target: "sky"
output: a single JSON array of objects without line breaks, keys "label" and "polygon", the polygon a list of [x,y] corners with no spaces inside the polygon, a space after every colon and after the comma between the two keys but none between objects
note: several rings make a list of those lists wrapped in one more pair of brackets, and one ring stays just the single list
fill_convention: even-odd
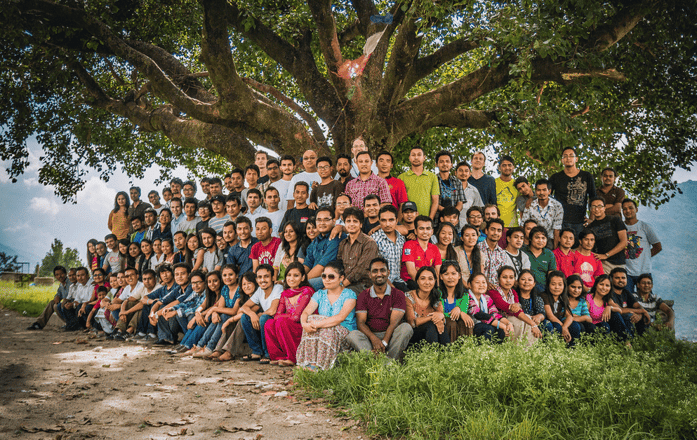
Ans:
[{"label": "sky", "polygon": [[[76,195],[77,204],[64,204],[53,192],[53,188],[41,185],[38,181],[39,158],[42,153],[39,145],[35,142],[29,142],[30,165],[24,174],[13,185],[6,172],[7,164],[0,162],[0,251],[19,256],[19,261],[29,262],[31,272],[49,250],[54,238],[60,239],[66,247],[77,248],[84,262],[87,241],[92,238],[103,240],[104,236],[109,233],[107,226],[109,212],[113,207],[115,195],[120,190],[126,191],[133,185],[140,187],[146,201],[149,190],[156,189],[161,192],[165,184],[155,187],[153,183],[159,175],[159,169],[154,167],[147,172],[143,179],[130,179],[122,170],[117,170],[108,183],[99,179],[96,172],[89,172],[86,177],[86,187]],[[676,181],[697,180],[697,171],[678,170],[675,175]],[[183,167],[174,171],[174,175],[185,180],[186,171]],[[203,196],[199,189],[197,196],[200,200]]]}]

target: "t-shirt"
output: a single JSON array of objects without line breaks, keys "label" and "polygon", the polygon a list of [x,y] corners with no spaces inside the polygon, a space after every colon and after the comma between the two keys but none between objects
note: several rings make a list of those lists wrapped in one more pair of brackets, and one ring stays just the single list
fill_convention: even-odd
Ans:
[{"label": "t-shirt", "polygon": [[641,305],[648,313],[652,321],[656,321],[656,314],[659,309],[661,304],[663,304],[663,300],[659,297],[651,293],[650,293],[645,301],[641,296],[637,295],[636,297],[637,303]]},{"label": "t-shirt", "polygon": [[440,196],[440,186],[438,176],[432,172],[424,170],[421,175],[416,175],[411,169],[398,177],[404,182],[408,195],[408,199],[416,204],[419,214],[429,216],[432,203],[432,196]]},{"label": "t-shirt", "polygon": [[304,225],[310,217],[315,216],[316,212],[315,210],[306,207],[301,209],[295,208],[286,211],[279,227],[279,231],[282,231],[287,223],[294,222],[300,225]]},{"label": "t-shirt", "polygon": [[111,273],[115,273],[120,271],[121,267],[121,262],[120,255],[118,251],[112,251],[107,253],[105,259],[109,265]]},{"label": "t-shirt", "polygon": [[554,174],[550,177],[551,188],[554,196],[562,205],[564,209],[564,223],[569,224],[580,224],[584,221],[586,214],[587,201],[596,196],[595,184],[592,175],[588,172],[579,170],[578,174],[571,178],[562,171]]},{"label": "t-shirt", "polygon": [[[314,293],[311,300],[318,304],[317,313],[323,316],[330,317],[338,315],[343,307],[344,303],[348,300],[356,300],[356,295],[354,291],[344,287],[339,298],[333,303],[331,303],[328,298],[326,289],[322,289]],[[346,318],[340,325],[351,331],[356,329],[355,308],[354,306]]]},{"label": "t-shirt", "polygon": [[[618,231],[626,231],[627,229],[623,221],[619,217],[611,216],[606,216],[600,220],[595,220],[588,225],[588,229],[593,230],[595,237],[595,241],[594,252],[601,254],[610,253],[608,252],[618,245],[620,241]],[[607,259],[608,262],[614,265],[624,265],[626,261],[625,252],[619,252]]]},{"label": "t-shirt", "polygon": [[265,291],[259,287],[254,293],[250,299],[255,304],[260,305],[262,311],[268,310],[274,300],[279,300],[283,291],[283,286],[279,284],[275,284],[271,292],[268,297],[265,297]]},{"label": "t-shirt", "polygon": [[259,264],[268,264],[273,265],[276,252],[281,243],[281,239],[277,237],[273,237],[270,241],[266,246],[260,241],[253,245],[250,254],[250,258],[253,260],[258,260]]},{"label": "t-shirt", "polygon": [[577,251],[575,258],[573,272],[574,274],[579,274],[585,286],[589,288],[593,287],[596,277],[604,274],[604,270],[601,262],[593,255],[586,256]]},{"label": "t-shirt", "polygon": [[178,223],[177,227],[175,232],[179,231],[183,231],[187,234],[196,234],[196,226],[201,220],[200,216],[195,216],[193,220],[189,221],[186,218]]},{"label": "t-shirt", "polygon": [[611,295],[611,299],[622,308],[631,308],[629,309],[635,308],[638,304],[635,296],[631,293],[625,288],[618,295],[613,288]]},{"label": "t-shirt", "polygon": [[376,222],[372,223],[371,223],[369,218],[365,217],[362,228],[362,232],[366,234],[370,234],[370,231],[374,228],[380,225],[379,218]]},{"label": "t-shirt", "polygon": [[366,319],[366,323],[372,332],[385,332],[389,326],[391,314],[393,310],[404,312],[406,311],[406,299],[404,293],[397,289],[387,285],[385,294],[382,299],[378,298],[374,291],[373,287],[366,289],[358,295],[356,307],[356,313],[367,313]]},{"label": "t-shirt", "polygon": [[563,253],[560,246],[553,251],[557,264],[557,269],[564,273],[565,276],[568,277],[574,273],[574,267],[576,259],[577,252],[571,249],[567,255]]},{"label": "t-shirt", "polygon": [[420,245],[418,240],[410,240],[405,243],[402,252],[402,260],[400,276],[404,281],[413,279],[410,277],[406,267],[406,262],[413,262],[417,270],[424,266],[429,266],[434,267],[442,264],[442,259],[438,248],[435,244],[429,243],[425,252]]},{"label": "t-shirt", "polygon": [[627,272],[631,276],[637,276],[646,273],[652,273],[651,256],[651,246],[661,242],[650,225],[642,221],[638,221],[633,225],[626,225],[628,242],[625,252]]},{"label": "t-shirt", "polygon": [[[293,176],[288,186],[286,196],[286,200],[294,200],[293,195],[296,183],[301,181],[307,183],[309,186],[309,194],[311,197],[312,190],[312,186],[313,182],[321,183],[321,179],[317,172],[311,173],[304,171]],[[283,199],[283,197],[280,198]]]},{"label": "t-shirt", "polygon": [[278,190],[280,199],[279,208],[283,208],[284,211],[287,206],[287,200],[284,198],[286,197],[291,180],[286,180],[280,179],[280,180],[270,183],[269,186],[273,186]]},{"label": "t-shirt", "polygon": [[147,294],[145,287],[142,282],[138,282],[132,289],[130,285],[125,286],[119,297],[123,301],[130,299],[136,300],[140,300],[143,296]]},{"label": "t-shirt", "polygon": [[217,233],[222,231],[224,227],[224,224],[228,221],[230,221],[230,216],[226,214],[226,215],[221,218],[216,217],[212,217],[208,222],[208,227],[214,229]]},{"label": "t-shirt", "polygon": [[251,212],[251,209],[248,209],[248,211],[245,215],[245,217],[249,218],[252,223],[251,233],[253,237],[256,237],[256,220],[261,217],[267,217],[267,210],[260,206],[255,209],[254,213]]},{"label": "t-shirt", "polygon": [[272,224],[272,236],[280,236],[279,231],[280,226],[286,211],[280,209],[273,212],[266,212],[265,216],[271,220]]},{"label": "t-shirt", "polygon": [[612,204],[621,203],[625,198],[625,192],[620,188],[614,185],[607,193],[602,192],[602,187],[597,189],[597,196],[602,197],[606,204]]},{"label": "t-shirt", "polygon": [[385,179],[388,185],[392,199],[392,203],[395,208],[400,209],[402,203],[408,201],[408,197],[406,187],[403,181],[396,177],[390,176]]},{"label": "t-shirt", "polygon": [[477,179],[472,176],[468,177],[468,183],[474,186],[479,192],[481,198],[484,204],[497,204],[496,189],[496,184],[495,179],[491,176],[485,174],[481,178]]},{"label": "t-shirt", "polygon": [[519,250],[517,255],[512,255],[509,251],[504,249],[507,257],[506,265],[512,266],[515,270],[516,278],[520,275],[520,272],[524,269],[530,269],[530,262],[529,258],[525,252]]},{"label": "t-shirt", "polygon": [[330,207],[334,212],[336,205],[336,199],[344,190],[344,186],[341,182],[334,180],[325,185],[321,184],[317,186],[310,196],[310,203],[316,203],[318,209],[324,207]]},{"label": "t-shirt", "polygon": [[259,240],[252,236],[251,240],[247,247],[242,247],[239,242],[230,248],[226,257],[226,263],[230,264],[230,263],[238,265],[240,269],[240,274],[243,274],[252,269],[253,263],[250,257],[251,250],[254,244]]},{"label": "t-shirt", "polygon": [[518,226],[518,217],[516,211],[516,199],[518,196],[518,192],[514,185],[515,181],[514,178],[505,183],[501,178],[495,178],[497,204],[500,211],[500,218],[503,220],[506,227],[513,227]]},{"label": "t-shirt", "polygon": [[537,284],[545,284],[546,282],[547,273],[552,270],[556,270],[556,261],[554,255],[551,250],[544,248],[537,258],[530,249],[525,251],[530,260],[530,269],[534,277]]},{"label": "t-shirt", "polygon": [[201,252],[204,252],[202,267],[205,267],[208,272],[214,271],[216,266],[222,266],[224,261],[223,251],[217,249],[212,253],[207,250],[202,249]]}]

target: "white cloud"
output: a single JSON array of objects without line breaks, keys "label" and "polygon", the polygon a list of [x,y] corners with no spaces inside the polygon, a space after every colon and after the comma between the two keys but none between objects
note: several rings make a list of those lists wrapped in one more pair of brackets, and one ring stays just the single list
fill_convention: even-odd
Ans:
[{"label": "white cloud", "polygon": [[45,197],[33,197],[30,201],[30,209],[35,211],[39,213],[51,216],[55,216],[61,208],[61,206],[55,200],[51,200]]},{"label": "white cloud", "polygon": [[86,181],[84,189],[77,194],[76,198],[79,206],[88,207],[93,213],[103,213],[113,209],[114,200],[117,192],[114,188],[109,187],[108,184],[96,177],[92,177]]},{"label": "white cloud", "polygon": [[30,226],[26,223],[21,223],[4,229],[2,230],[5,232],[12,233],[16,233],[23,230],[29,230]]},{"label": "white cloud", "polygon": [[29,178],[23,179],[23,183],[29,188],[41,186],[37,178],[33,177],[31,178]]}]

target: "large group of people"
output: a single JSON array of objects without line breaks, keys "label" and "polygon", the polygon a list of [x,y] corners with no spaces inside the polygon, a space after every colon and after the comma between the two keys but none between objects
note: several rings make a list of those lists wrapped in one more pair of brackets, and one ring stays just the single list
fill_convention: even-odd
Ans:
[{"label": "large group of people", "polygon": [[[117,194],[104,241],[88,240],[86,266],[74,268],[55,267],[54,275],[60,284],[56,296],[30,329],[42,329],[54,312],[64,322],[66,331],[90,331],[114,341],[136,341],[170,347],[171,353],[222,362],[237,359],[312,369],[330,369],[341,350],[363,350],[386,354],[389,359],[399,359],[407,347],[420,343],[448,344],[462,337],[478,336],[498,343],[507,339],[531,345],[557,334],[571,347],[584,334],[599,332],[626,340],[651,328],[674,328],[674,311],[653,292],[651,261],[662,246],[651,226],[637,219],[638,205],[616,186],[617,172],[606,167],[597,188],[592,174],[578,169],[575,149],[565,148],[562,155],[563,170],[532,184],[523,176],[515,177],[515,160],[505,155],[498,159],[499,178],[485,174],[486,154],[477,151],[468,162],[453,163],[453,154],[444,150],[435,155],[436,173],[424,168],[424,150],[416,145],[409,153],[410,170],[393,176],[394,157],[388,151],[372,155],[361,138],[353,143],[352,154],[329,158],[307,150],[300,161],[290,155],[274,158],[259,150],[254,163],[225,175],[195,181],[174,178],[162,192],[150,191],[145,202],[138,187]],[[196,199],[199,187],[205,198]]]}]

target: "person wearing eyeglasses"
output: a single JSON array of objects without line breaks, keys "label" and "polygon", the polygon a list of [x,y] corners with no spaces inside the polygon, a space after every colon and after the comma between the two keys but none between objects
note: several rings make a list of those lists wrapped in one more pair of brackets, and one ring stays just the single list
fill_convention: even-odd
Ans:
[{"label": "person wearing eyeglasses", "polygon": [[301,316],[301,323],[303,332],[297,352],[297,365],[311,370],[325,370],[331,368],[340,352],[348,349],[347,337],[351,331],[356,329],[355,307],[357,298],[354,291],[341,285],[345,282],[344,267],[341,261],[336,260],[329,263],[325,267],[321,277],[325,288],[314,293],[309,303],[304,310]]},{"label": "person wearing eyeglasses", "polygon": [[333,210],[336,208],[336,203],[338,196],[344,191],[344,186],[340,181],[332,179],[333,164],[332,160],[327,156],[322,156],[317,161],[317,170],[321,179],[320,183],[311,191],[309,208],[314,210],[324,207],[328,207]]},{"label": "person wearing eyeglasses", "polygon": [[562,152],[562,164],[565,166],[563,170],[552,175],[549,180],[551,185],[552,193],[553,197],[561,203],[564,210],[564,215],[562,228],[568,227],[574,230],[576,235],[594,218],[592,211],[588,220],[586,217],[586,207],[590,200],[596,197],[596,190],[593,177],[589,172],[583,171],[577,168],[577,157],[575,149],[570,147],[565,147]]}]

